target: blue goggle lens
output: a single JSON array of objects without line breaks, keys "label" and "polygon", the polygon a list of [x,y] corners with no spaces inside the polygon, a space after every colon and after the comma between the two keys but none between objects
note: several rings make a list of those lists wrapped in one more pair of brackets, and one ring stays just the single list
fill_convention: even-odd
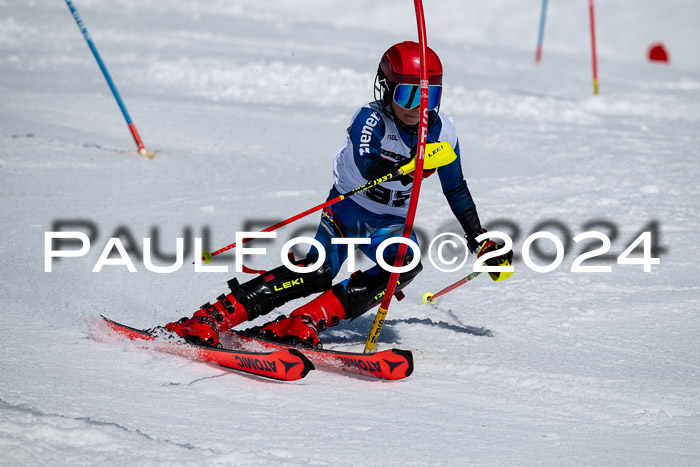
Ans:
[{"label": "blue goggle lens", "polygon": [[[408,84],[398,84],[394,91],[394,100],[396,104],[406,109],[411,110],[419,106],[420,104],[420,86]],[[442,86],[440,85],[429,85],[428,109],[433,110],[438,107],[441,98]]]}]

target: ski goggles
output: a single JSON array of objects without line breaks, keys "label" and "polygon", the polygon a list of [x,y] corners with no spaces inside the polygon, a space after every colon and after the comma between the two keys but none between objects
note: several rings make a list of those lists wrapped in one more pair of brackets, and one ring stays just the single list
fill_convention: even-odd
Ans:
[{"label": "ski goggles", "polygon": [[[412,110],[420,105],[420,85],[404,84],[399,84],[395,87],[393,99],[395,103],[401,107],[408,110]],[[428,110],[433,110],[438,107],[441,98],[442,86],[440,85],[430,85],[428,88]]]}]

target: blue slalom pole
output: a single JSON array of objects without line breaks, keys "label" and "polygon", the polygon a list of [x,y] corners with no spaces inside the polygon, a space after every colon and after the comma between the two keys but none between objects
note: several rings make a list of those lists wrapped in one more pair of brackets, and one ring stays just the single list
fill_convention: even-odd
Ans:
[{"label": "blue slalom pole", "polygon": [[138,132],[114,83],[104,63],[85,26],[81,17],[71,1],[72,0],[65,0],[68,7],[96,60],[119,106],[137,146],[139,154],[144,157],[151,158],[155,155],[155,152],[146,150]]},{"label": "blue slalom pole", "polygon": [[548,2],[548,0],[543,0],[542,5],[540,22],[539,27],[538,39],[536,52],[535,63],[539,64],[541,60],[542,48],[543,43],[544,33],[546,18],[546,13]]}]

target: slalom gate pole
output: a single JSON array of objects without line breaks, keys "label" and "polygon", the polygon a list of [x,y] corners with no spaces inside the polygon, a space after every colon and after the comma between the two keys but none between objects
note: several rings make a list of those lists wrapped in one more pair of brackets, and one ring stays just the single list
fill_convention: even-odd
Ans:
[{"label": "slalom gate pole", "polygon": [[96,47],[91,38],[83,21],[71,0],[65,0],[68,7],[96,60],[119,106],[138,149],[138,152],[141,156],[149,159],[155,157],[156,151],[150,151],[146,149],[135,126],[130,117],[123,101]]},{"label": "slalom gate pole", "polygon": [[598,77],[597,60],[596,43],[595,30],[595,26],[594,5],[593,0],[589,0],[589,8],[590,24],[591,34],[592,56],[593,84],[593,94],[598,96],[599,92],[599,84]]},{"label": "slalom gate pole", "polygon": [[463,278],[451,285],[434,294],[430,293],[424,294],[423,299],[423,303],[426,304],[432,303],[435,299],[450,292],[451,291],[471,281],[483,273],[479,271],[480,272],[473,272],[464,278]]},{"label": "slalom gate pole", "polygon": [[[417,207],[422,179],[428,128],[428,106],[429,80],[427,64],[427,45],[426,32],[422,0],[414,0],[415,11],[417,23],[420,55],[420,104],[419,139],[416,154],[416,165],[409,207],[402,235],[406,240],[410,237]],[[364,352],[369,353],[373,351],[376,345],[389,309],[390,303],[396,288],[399,275],[399,272],[392,272],[382,301],[376,315],[365,345]],[[401,242],[394,264],[395,268],[403,266],[407,245]]]},{"label": "slalom gate pole", "polygon": [[535,63],[539,64],[541,60],[543,42],[544,36],[544,32],[546,19],[546,15],[548,0],[543,0],[542,2],[541,13],[538,36],[537,46],[536,50]]}]

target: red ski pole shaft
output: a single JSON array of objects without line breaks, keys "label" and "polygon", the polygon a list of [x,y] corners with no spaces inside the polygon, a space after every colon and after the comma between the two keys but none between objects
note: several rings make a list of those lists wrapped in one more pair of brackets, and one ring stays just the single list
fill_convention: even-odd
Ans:
[{"label": "red ski pole shaft", "polygon": [[[282,221],[263,230],[260,232],[270,232],[315,212],[389,180],[415,171],[419,179],[422,175],[423,165],[429,169],[436,169],[451,163],[455,160],[457,156],[450,144],[447,141],[439,143],[430,143],[434,145],[426,156],[425,145],[424,143],[420,157],[420,164],[416,164],[416,159],[412,160],[391,173],[371,181],[350,191]],[[211,261],[213,257],[237,246],[235,242],[212,253],[204,250],[202,259],[207,263]],[[246,238],[240,243],[242,244],[254,239],[252,238]],[[426,79],[425,92],[425,98],[427,101],[427,81]],[[420,172],[418,169],[418,165],[420,165]],[[415,188],[416,182],[413,183]]]},{"label": "red ski pole shaft", "polygon": [[463,278],[449,286],[434,294],[428,294],[424,297],[426,302],[433,302],[437,298],[448,293],[457,288],[469,282],[479,276],[482,272],[474,272]]},{"label": "red ski pole shaft", "polygon": [[[369,182],[351,191],[309,209],[262,230],[261,232],[268,232],[273,231],[281,227],[334,204],[372,187],[396,177],[403,175],[403,170],[399,169],[394,172]],[[238,245],[235,242],[211,253],[212,257],[234,248]],[[255,238],[246,238],[239,243],[243,244]],[[208,260],[205,254],[204,260]]]}]

